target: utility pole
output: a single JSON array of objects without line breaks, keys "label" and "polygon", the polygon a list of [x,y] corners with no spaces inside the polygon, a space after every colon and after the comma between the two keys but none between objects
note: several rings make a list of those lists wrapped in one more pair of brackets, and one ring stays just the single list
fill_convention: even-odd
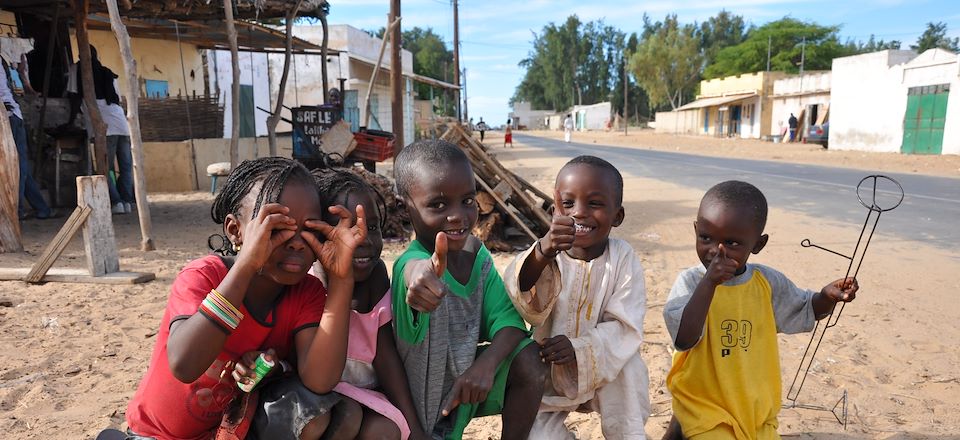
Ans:
[{"label": "utility pole", "polygon": [[391,63],[390,74],[392,130],[396,140],[394,146],[394,158],[398,154],[405,144],[404,133],[403,97],[404,87],[402,76],[401,45],[400,4],[400,0],[391,0],[390,16],[389,21],[392,23],[397,22],[390,31],[391,49]]},{"label": "utility pole", "polygon": [[463,91],[463,121],[469,121],[468,114],[468,105],[467,103],[468,99],[466,83],[467,71],[465,67],[463,70],[463,85],[462,83]]},{"label": "utility pole", "polygon": [[628,84],[627,67],[627,59],[625,56],[624,61],[624,101],[623,110],[624,132],[625,137],[628,133]]},{"label": "utility pole", "polygon": [[766,71],[768,72],[770,71],[770,67],[771,47],[771,36],[768,36],[768,45],[767,58]]},{"label": "utility pole", "polygon": [[[454,82],[458,87],[461,85],[460,80],[459,46],[458,6],[458,0],[453,0],[453,11],[454,29],[453,44]],[[457,115],[458,121],[462,122],[464,119],[461,113],[460,89],[455,89],[454,94],[456,99]]]},{"label": "utility pole", "polygon": [[802,92],[803,82],[804,67],[805,59],[805,38],[803,36],[801,46],[801,60],[799,72],[800,76],[800,89]]}]

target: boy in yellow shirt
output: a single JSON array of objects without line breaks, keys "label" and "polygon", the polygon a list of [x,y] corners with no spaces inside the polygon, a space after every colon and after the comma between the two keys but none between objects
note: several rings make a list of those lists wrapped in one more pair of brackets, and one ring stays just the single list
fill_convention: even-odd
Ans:
[{"label": "boy in yellow shirt", "polygon": [[673,396],[674,420],[667,436],[681,435],[692,440],[735,439],[742,440],[779,439],[777,415],[781,406],[781,388],[777,333],[795,333],[812,331],[815,321],[828,316],[839,301],[849,302],[855,298],[858,286],[854,278],[836,280],[817,292],[798,288],[780,272],[766,266],[746,263],[750,253],[757,254],[765,247],[769,237],[763,233],[767,215],[767,202],[761,191],[750,183],[727,180],[708,190],[701,201],[695,224],[696,250],[702,264],[681,272],[672,289],[662,313],[677,351],[666,383]]}]

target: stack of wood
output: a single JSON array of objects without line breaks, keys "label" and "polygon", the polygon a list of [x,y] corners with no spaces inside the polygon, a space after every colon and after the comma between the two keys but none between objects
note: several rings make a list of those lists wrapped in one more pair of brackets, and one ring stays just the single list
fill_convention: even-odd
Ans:
[{"label": "stack of wood", "polygon": [[348,169],[362,178],[381,194],[384,199],[386,211],[380,214],[384,223],[382,230],[382,235],[385,240],[407,240],[410,236],[410,224],[409,215],[399,202],[399,196],[395,190],[395,186],[392,181],[388,178],[379,174],[368,171],[362,167],[353,166]]},{"label": "stack of wood", "polygon": [[[508,170],[491,154],[486,151],[485,147],[459,124],[453,123],[440,138],[461,147],[470,159],[478,186],[477,201],[481,217],[472,231],[492,251],[511,251],[525,247],[537,239],[549,230],[551,220],[546,210],[552,203],[552,197],[532,185],[521,177]],[[514,234],[507,225],[514,227],[520,234]]]}]

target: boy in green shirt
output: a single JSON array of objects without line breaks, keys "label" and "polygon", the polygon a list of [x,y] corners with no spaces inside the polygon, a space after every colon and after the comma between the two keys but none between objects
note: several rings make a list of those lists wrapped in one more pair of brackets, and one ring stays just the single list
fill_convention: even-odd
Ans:
[{"label": "boy in green shirt", "polygon": [[467,156],[457,147],[445,141],[426,140],[416,142],[404,148],[395,160],[395,173],[398,190],[409,213],[416,233],[416,239],[394,264],[392,286],[394,321],[398,348],[405,367],[420,421],[426,432],[434,438],[461,438],[465,427],[473,417],[503,413],[502,439],[526,439],[538,410],[546,368],[539,358],[538,347],[527,335],[525,323],[513,306],[487,249],[470,233],[478,218],[474,175]]}]

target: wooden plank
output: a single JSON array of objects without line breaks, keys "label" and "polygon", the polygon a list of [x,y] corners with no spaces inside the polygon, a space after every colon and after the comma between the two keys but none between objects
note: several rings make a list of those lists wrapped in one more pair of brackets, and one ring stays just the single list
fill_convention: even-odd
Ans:
[{"label": "wooden plank", "polygon": [[39,282],[49,270],[78,231],[90,215],[92,209],[88,206],[76,208],[60,230],[41,255],[41,258],[35,263],[24,281],[32,283]]},{"label": "wooden plank", "polygon": [[535,241],[539,238],[509,207],[503,199],[501,198],[475,173],[475,177],[478,183],[482,186],[484,190],[488,192],[507,215],[511,217],[517,225]]},{"label": "wooden plank", "polygon": [[8,188],[0,193],[0,253],[22,251],[21,233],[18,210],[18,204],[19,172],[19,157],[9,121],[7,112],[4,108],[0,108],[0,187]]},{"label": "wooden plank", "polygon": [[550,220],[546,214],[532,198],[522,188],[519,183],[514,180],[508,171],[499,164],[494,161],[481,147],[477,145],[473,139],[468,137],[461,128],[454,126],[455,130],[459,130],[459,134],[467,140],[467,145],[476,152],[483,162],[485,162],[501,179],[506,181],[518,196],[517,205],[521,207],[525,204],[530,213],[534,216],[534,220],[540,222],[540,225],[545,229],[549,228]]},{"label": "wooden plank", "polygon": [[93,210],[83,226],[83,235],[89,275],[98,276],[119,271],[119,258],[116,246],[111,214],[110,202],[106,177],[101,175],[93,176],[77,176],[78,207],[84,207],[88,206]]},{"label": "wooden plank", "polygon": [[[94,284],[124,285],[144,283],[156,279],[155,274],[151,273],[125,272],[120,271],[109,273],[99,276],[91,276],[85,269],[67,268],[54,268],[49,270],[45,276],[41,279],[41,282],[89,283]],[[0,281],[23,280],[27,275],[30,269],[26,268],[0,268]]]},{"label": "wooden plank", "polygon": [[534,193],[534,194],[550,204],[554,203],[553,202],[553,197],[547,194],[538,188],[522,177],[511,171],[511,173],[524,188]]}]

